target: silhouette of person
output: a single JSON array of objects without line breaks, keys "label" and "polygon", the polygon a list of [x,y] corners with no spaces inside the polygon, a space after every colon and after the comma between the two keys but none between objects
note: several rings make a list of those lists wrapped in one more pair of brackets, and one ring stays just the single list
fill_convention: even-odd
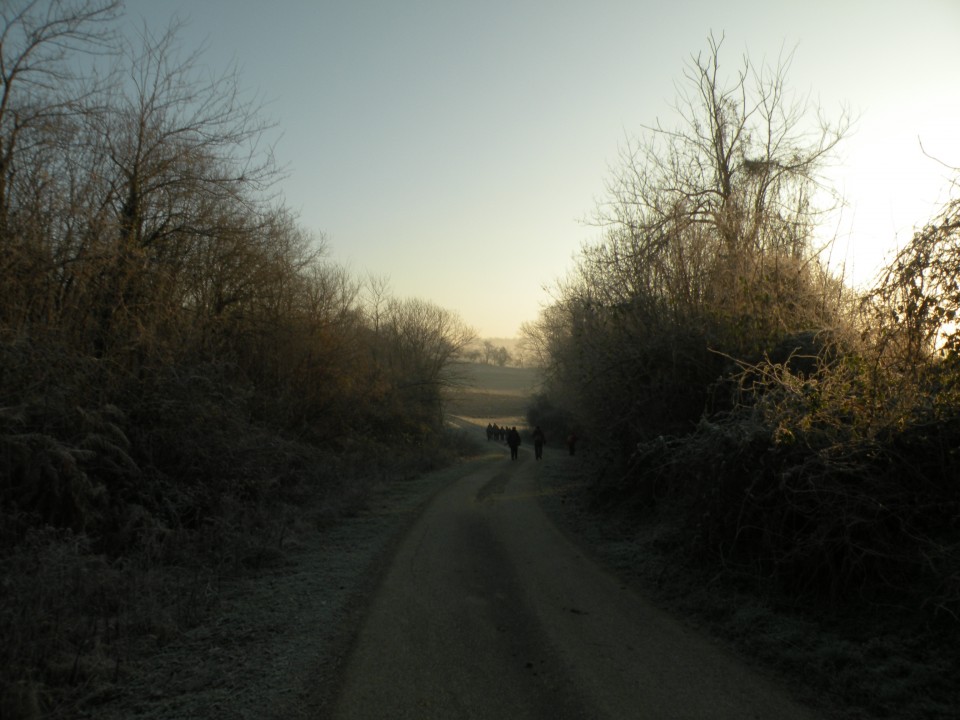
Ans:
[{"label": "silhouette of person", "polygon": [[514,460],[518,458],[518,449],[521,442],[520,434],[514,426],[507,434],[507,444],[509,445],[511,453],[511,460]]},{"label": "silhouette of person", "polygon": [[575,448],[577,440],[577,437],[575,433],[571,433],[567,439],[567,445],[571,456],[575,454]]},{"label": "silhouette of person", "polygon": [[545,443],[545,436],[542,430],[539,426],[536,426],[532,434],[534,443],[535,455],[536,460],[541,460],[543,455],[543,447]]}]

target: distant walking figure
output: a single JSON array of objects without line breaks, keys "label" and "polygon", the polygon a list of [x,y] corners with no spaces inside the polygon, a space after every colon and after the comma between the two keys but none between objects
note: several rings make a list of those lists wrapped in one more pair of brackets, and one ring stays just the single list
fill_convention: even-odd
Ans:
[{"label": "distant walking figure", "polygon": [[486,433],[487,441],[492,440],[494,432],[494,426],[489,422],[486,428]]},{"label": "distant walking figure", "polygon": [[534,441],[535,455],[536,460],[541,460],[543,455],[543,447],[545,443],[545,436],[542,430],[539,426],[536,426],[532,434],[533,440]]},{"label": "distant walking figure", "polygon": [[511,459],[514,460],[518,458],[518,450],[521,440],[519,433],[514,426],[507,434],[507,444],[509,445],[511,454]]}]

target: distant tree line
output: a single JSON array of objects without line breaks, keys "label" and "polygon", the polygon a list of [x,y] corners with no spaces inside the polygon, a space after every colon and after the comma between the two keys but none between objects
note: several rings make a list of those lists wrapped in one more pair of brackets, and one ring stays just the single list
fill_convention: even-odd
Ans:
[{"label": "distant tree line", "polygon": [[523,367],[525,345],[522,340],[510,344],[514,348],[513,353],[506,345],[498,344],[492,339],[485,339],[480,342],[472,342],[463,353],[464,359],[472,362],[501,367],[512,366]]}]

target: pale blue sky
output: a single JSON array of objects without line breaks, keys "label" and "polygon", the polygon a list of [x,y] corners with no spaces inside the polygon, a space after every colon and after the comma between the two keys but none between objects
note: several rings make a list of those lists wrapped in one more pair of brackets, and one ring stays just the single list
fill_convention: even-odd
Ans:
[{"label": "pale blue sky", "polygon": [[277,157],[290,173],[280,189],[305,228],[327,236],[329,257],[357,274],[388,276],[394,295],[423,297],[456,312],[483,337],[512,337],[550,298],[544,289],[568,271],[581,244],[599,239],[599,231],[581,222],[592,212],[623,141],[660,117],[669,125],[675,84],[689,56],[705,50],[708,33],[726,36],[720,60],[734,66],[745,51],[754,61],[775,60],[782,47],[797,49],[787,84],[799,93],[809,93],[834,119],[846,103],[861,118],[833,175],[851,204],[842,221],[835,257],[845,256],[853,277],[862,282],[876,270],[885,254],[931,216],[944,199],[950,172],[921,154],[918,135],[928,152],[960,167],[960,0],[725,0],[513,0],[393,0],[125,0],[131,21],[161,31],[175,14],[188,23],[180,37],[187,48],[207,43],[203,61],[219,72],[236,59],[245,85],[270,101],[265,113],[278,124]]}]

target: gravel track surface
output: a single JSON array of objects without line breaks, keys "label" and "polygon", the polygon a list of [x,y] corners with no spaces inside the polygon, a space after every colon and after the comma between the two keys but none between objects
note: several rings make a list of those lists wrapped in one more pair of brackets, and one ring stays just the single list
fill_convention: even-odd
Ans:
[{"label": "gravel track surface", "polygon": [[709,720],[811,720],[818,715],[798,704],[787,689],[767,674],[658,607],[588,556],[578,543],[572,543],[543,512],[543,499],[554,494],[554,472],[568,469],[574,459],[556,452],[537,463],[528,448],[522,448],[518,462],[496,457],[439,492],[403,538],[369,608],[348,661],[334,717],[340,720],[401,719],[419,720],[482,719]]}]

